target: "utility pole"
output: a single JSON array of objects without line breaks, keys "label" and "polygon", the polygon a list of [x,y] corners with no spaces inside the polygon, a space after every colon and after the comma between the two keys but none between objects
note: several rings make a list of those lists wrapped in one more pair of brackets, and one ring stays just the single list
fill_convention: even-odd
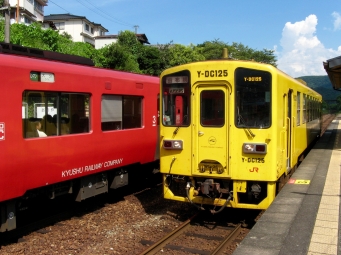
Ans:
[{"label": "utility pole", "polygon": [[4,0],[4,9],[3,7],[5,14],[5,43],[10,43],[10,11],[9,0]]},{"label": "utility pole", "polygon": [[20,7],[19,4],[19,0],[17,0],[16,16],[16,22],[18,25],[19,21],[19,11]]}]

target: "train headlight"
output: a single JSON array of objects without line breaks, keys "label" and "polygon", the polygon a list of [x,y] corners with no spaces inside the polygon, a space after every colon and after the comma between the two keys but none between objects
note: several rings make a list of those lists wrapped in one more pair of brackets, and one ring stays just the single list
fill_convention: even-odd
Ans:
[{"label": "train headlight", "polygon": [[165,149],[182,150],[183,148],[183,141],[181,140],[164,140],[163,143],[163,148]]},{"label": "train headlight", "polygon": [[243,146],[243,153],[252,154],[266,154],[267,152],[267,144],[263,143],[244,143]]}]

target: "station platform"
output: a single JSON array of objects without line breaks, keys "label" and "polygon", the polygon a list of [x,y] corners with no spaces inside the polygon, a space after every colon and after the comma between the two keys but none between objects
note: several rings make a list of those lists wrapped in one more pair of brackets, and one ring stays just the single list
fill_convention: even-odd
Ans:
[{"label": "station platform", "polygon": [[340,215],[340,202],[341,198],[340,193],[341,143],[341,115],[337,115],[325,132],[296,170],[289,181],[282,189],[274,201],[257,222],[246,237],[236,249],[232,255],[304,255],[333,254],[331,255],[341,254],[341,234],[339,230],[341,226]]}]

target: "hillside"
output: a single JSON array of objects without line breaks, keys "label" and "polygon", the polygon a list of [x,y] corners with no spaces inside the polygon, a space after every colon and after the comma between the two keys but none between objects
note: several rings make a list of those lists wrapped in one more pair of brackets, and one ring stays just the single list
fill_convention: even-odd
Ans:
[{"label": "hillside", "polygon": [[297,77],[300,79],[304,80],[307,84],[307,85],[315,90],[320,93],[325,101],[332,100],[336,100],[336,97],[341,95],[341,92],[339,91],[334,90],[328,76],[324,75],[325,76],[307,76]]}]

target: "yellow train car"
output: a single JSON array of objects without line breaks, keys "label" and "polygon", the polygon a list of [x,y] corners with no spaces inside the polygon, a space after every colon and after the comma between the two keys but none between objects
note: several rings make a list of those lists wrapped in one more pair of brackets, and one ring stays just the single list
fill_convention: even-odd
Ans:
[{"label": "yellow train car", "polygon": [[160,168],[163,175],[164,198],[191,203],[202,210],[206,206],[214,213],[221,211],[225,207],[260,209],[266,209],[273,201],[281,186],[281,181],[290,175],[297,165],[301,156],[308,146],[321,134],[321,109],[322,97],[303,82],[292,78],[271,65],[250,61],[222,60],[198,62],[182,65],[165,70],[161,75],[160,116]]}]

